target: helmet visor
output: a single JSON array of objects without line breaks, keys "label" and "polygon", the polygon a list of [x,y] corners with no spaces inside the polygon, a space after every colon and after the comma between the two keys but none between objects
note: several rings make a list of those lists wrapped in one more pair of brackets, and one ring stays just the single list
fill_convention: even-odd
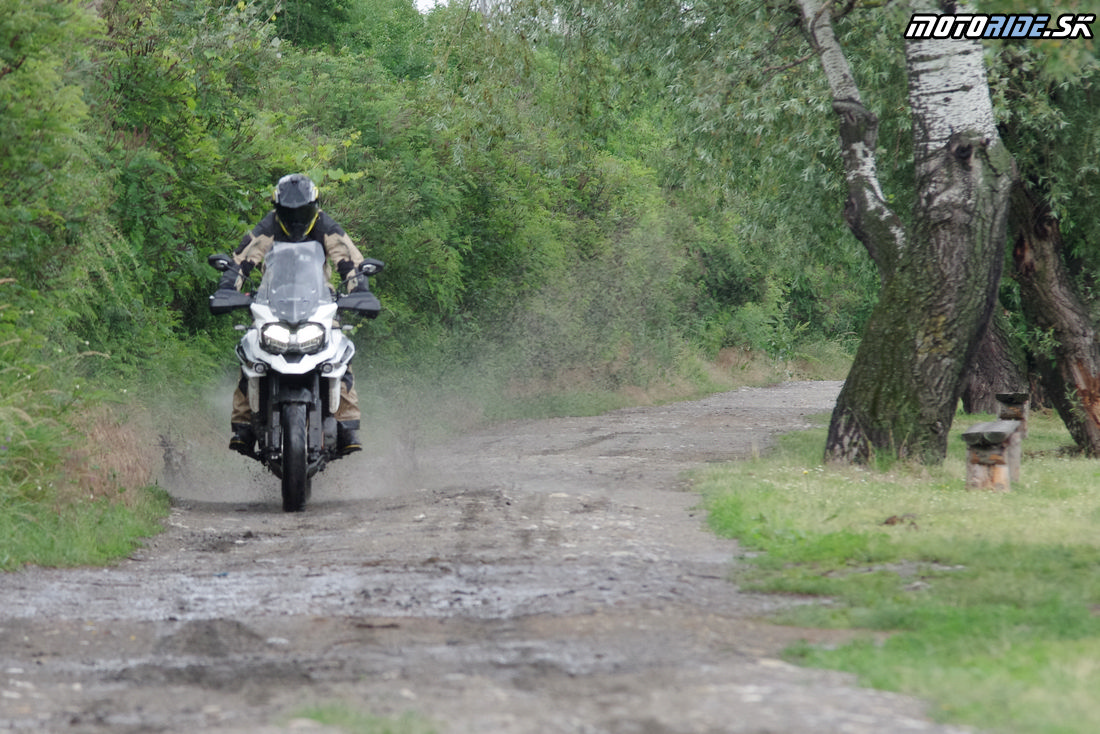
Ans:
[{"label": "helmet visor", "polygon": [[283,232],[293,241],[302,241],[312,229],[319,215],[319,207],[315,202],[301,206],[295,207],[276,206],[276,218]]}]

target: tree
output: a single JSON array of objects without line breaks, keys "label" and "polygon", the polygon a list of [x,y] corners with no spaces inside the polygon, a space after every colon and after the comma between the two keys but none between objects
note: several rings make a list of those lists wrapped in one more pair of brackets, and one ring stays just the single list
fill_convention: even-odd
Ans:
[{"label": "tree", "polygon": [[1100,456],[1100,345],[1096,326],[1094,274],[1098,265],[1094,243],[1100,235],[1100,221],[1095,204],[1100,193],[1100,172],[1094,164],[1100,151],[1100,133],[1095,116],[1100,66],[1086,44],[1046,48],[1039,44],[1014,44],[999,49],[994,70],[994,90],[1000,100],[1003,135],[1016,152],[1022,177],[1012,195],[1012,276],[1018,286],[1020,309],[1030,334],[1029,345],[1043,391],[1061,416],[1077,446],[1090,455]]},{"label": "tree", "polygon": [[[996,131],[980,43],[961,39],[907,41],[906,62],[912,116],[917,198],[911,224],[905,228],[883,194],[877,175],[876,145],[878,118],[864,106],[854,76],[833,31],[830,5],[817,0],[800,0],[804,29],[828,79],[839,124],[841,147],[848,184],[844,219],[879,267],[882,278],[881,293],[832,416],[825,452],[828,459],[864,463],[880,450],[934,464],[944,458],[948,433],[968,363],[995,304],[1002,267],[1008,196],[1016,168]],[[912,12],[954,11],[913,0]]]},{"label": "tree", "polygon": [[1013,250],[1014,274],[1021,287],[1025,314],[1032,325],[1049,338],[1048,353],[1037,358],[1038,372],[1049,397],[1077,445],[1093,456],[1100,454],[1100,337],[1086,304],[1074,289],[1062,257],[1063,244],[1058,220],[1051,215],[1041,198],[1027,185],[1022,184],[1015,189],[1013,217],[1017,235]]},{"label": "tree", "polygon": [[86,45],[102,31],[93,13],[75,1],[55,2],[44,0],[0,0],[0,177],[5,181],[0,199],[0,231],[5,232],[5,245],[0,255],[0,277],[13,276],[37,286],[50,278],[58,251],[63,250],[72,213],[87,208],[89,176],[81,170],[85,162],[79,130],[87,115],[87,107],[68,69],[78,61]]},{"label": "tree", "polygon": [[327,47],[340,48],[342,34],[350,18],[346,4],[340,0],[286,0],[283,4],[282,12],[278,13],[276,20],[279,36],[297,45],[304,47]]},{"label": "tree", "polygon": [[[963,410],[968,413],[997,413],[999,409],[997,395],[1002,393],[1035,392],[1031,385],[1027,355],[1022,345],[1012,332],[1012,324],[1004,309],[996,308],[978,344],[961,392]],[[1040,395],[1032,394],[1032,406],[1037,405]]]}]

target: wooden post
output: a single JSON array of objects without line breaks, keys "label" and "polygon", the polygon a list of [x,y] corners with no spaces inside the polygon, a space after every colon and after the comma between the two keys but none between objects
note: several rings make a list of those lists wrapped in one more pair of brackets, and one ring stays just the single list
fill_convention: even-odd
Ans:
[{"label": "wooden post", "polygon": [[968,446],[968,454],[966,484],[967,489],[985,489],[1001,492],[1010,492],[1012,478],[1019,476],[1018,456],[1014,458],[1008,450],[1008,446],[1022,423],[1018,420],[999,420],[974,425],[962,434]]},{"label": "wooden post", "polygon": [[999,418],[1003,420],[1020,420],[1020,426],[1010,438],[1006,448],[1012,481],[1018,481],[1020,477],[1020,467],[1022,456],[1022,441],[1027,435],[1027,424],[1029,413],[1029,392],[1018,392],[1014,393],[998,393],[996,397],[999,408]]}]

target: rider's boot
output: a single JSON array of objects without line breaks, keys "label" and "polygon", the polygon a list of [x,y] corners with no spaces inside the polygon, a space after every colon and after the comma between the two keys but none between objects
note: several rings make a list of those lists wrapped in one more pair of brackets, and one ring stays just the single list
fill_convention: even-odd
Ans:
[{"label": "rider's boot", "polygon": [[361,423],[357,420],[352,421],[342,421],[338,422],[337,438],[337,450],[340,456],[344,456],[361,450],[362,448],[358,432]]},{"label": "rider's boot", "polygon": [[233,432],[229,445],[229,448],[246,456],[252,455],[256,439],[255,433],[250,425],[246,424],[235,423],[230,426]]}]

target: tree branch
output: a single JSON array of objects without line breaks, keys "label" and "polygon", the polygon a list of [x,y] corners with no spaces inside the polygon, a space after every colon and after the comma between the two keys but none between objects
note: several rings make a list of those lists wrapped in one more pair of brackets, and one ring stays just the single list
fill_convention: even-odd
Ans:
[{"label": "tree branch", "polygon": [[843,212],[846,223],[874,260],[884,281],[890,277],[905,246],[905,232],[900,220],[887,204],[877,176],[876,150],[878,118],[863,105],[859,89],[847,60],[833,30],[829,13],[830,3],[819,0],[799,0],[806,34],[814,51],[819,58],[833,97],[833,108],[838,117],[841,148],[848,188],[848,196]]},{"label": "tree branch", "polygon": [[0,67],[0,78],[19,70],[25,62],[27,57],[23,56],[17,61],[13,65]]},{"label": "tree branch", "polygon": [[816,53],[812,52],[784,65],[766,67],[761,71],[766,75],[774,73],[779,73],[794,68],[815,57]]}]

